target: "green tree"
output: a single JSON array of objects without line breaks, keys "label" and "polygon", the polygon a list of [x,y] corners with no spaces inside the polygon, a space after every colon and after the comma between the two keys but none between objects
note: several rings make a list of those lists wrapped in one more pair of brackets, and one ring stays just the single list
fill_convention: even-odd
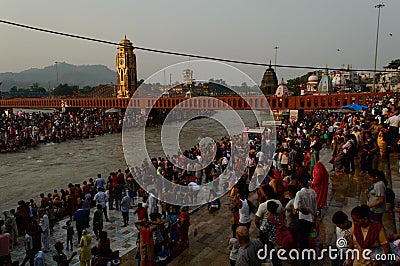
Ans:
[{"label": "green tree", "polygon": [[46,89],[42,87],[39,86],[39,83],[36,82],[31,85],[29,90],[33,92],[46,92]]},{"label": "green tree", "polygon": [[299,90],[302,85],[306,85],[308,81],[308,78],[315,72],[308,72],[308,73],[299,77],[293,79],[289,79],[287,82],[287,85],[288,89],[296,94],[298,94]]},{"label": "green tree", "polygon": [[53,94],[55,96],[72,96],[74,91],[78,91],[79,87],[75,85],[69,86],[71,85],[65,84],[60,84],[54,89]]},{"label": "green tree", "polygon": [[30,90],[32,91],[36,91],[39,87],[39,83],[36,82],[34,83],[30,86]]},{"label": "green tree", "polygon": [[84,94],[87,94],[93,91],[96,87],[84,86],[86,87],[84,87],[81,89],[79,89],[79,93],[80,92]]},{"label": "green tree", "polygon": [[398,69],[400,66],[400,59],[395,59],[391,61],[388,65],[389,66],[384,67],[387,68],[394,69]]}]

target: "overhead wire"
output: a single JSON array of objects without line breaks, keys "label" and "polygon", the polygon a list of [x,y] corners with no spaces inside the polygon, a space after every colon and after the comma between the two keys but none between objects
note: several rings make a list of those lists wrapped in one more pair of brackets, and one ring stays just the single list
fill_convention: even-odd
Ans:
[{"label": "overhead wire", "polygon": [[[228,63],[247,65],[255,66],[272,67],[272,66],[280,68],[298,69],[321,70],[323,69],[340,71],[347,70],[344,68],[340,68],[313,66],[286,65],[276,64],[271,64],[245,61],[222,58],[217,57],[207,56],[185,53],[170,51],[137,46],[131,46],[135,49],[150,52],[171,55],[175,56],[179,56],[217,61]],[[5,20],[0,20],[0,23],[36,31],[67,37],[72,38],[95,42],[104,44],[118,46],[125,46],[122,44],[110,41],[79,35],[41,28]],[[386,70],[376,70],[366,69],[351,69],[351,71],[364,72],[389,72]],[[400,70],[390,71],[393,72],[397,72]]]}]

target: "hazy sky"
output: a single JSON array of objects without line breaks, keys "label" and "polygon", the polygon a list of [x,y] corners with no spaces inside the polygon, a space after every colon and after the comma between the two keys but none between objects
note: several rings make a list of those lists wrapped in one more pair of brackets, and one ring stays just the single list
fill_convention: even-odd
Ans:
[{"label": "hazy sky", "polygon": [[[133,0],[71,0],[65,1],[43,0],[1,0],[0,19],[43,28],[117,42],[126,36],[137,46],[233,59],[260,62],[274,62],[275,54],[274,46],[279,46],[277,60],[277,64],[339,67],[350,64],[355,68],[373,69],[378,9],[373,8],[379,1],[365,0],[279,0],[256,0],[252,1],[238,0],[196,0],[141,1]],[[77,65],[104,64],[115,71],[116,47],[112,46],[37,32],[0,23],[0,72],[17,72],[31,68],[42,68],[59,61]],[[387,0],[381,14],[378,65],[379,69],[395,58],[400,58],[400,0]],[[188,60],[190,58],[170,56],[140,51],[136,51],[139,77],[145,79],[154,73],[171,64]],[[234,65],[260,83],[265,68]],[[307,70],[278,69],[278,79],[287,79],[306,73]]]}]

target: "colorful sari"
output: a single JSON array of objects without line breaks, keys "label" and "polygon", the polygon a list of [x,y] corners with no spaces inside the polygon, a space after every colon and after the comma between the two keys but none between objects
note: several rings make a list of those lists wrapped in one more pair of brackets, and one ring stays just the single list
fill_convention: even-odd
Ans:
[{"label": "colorful sari", "polygon": [[387,145],[387,142],[384,137],[384,132],[381,130],[378,135],[377,140],[378,145],[380,152],[380,156],[383,157],[385,153]]},{"label": "colorful sari", "polygon": [[321,162],[317,162],[314,167],[313,170],[313,176],[314,178],[311,187],[316,192],[317,196],[317,207],[319,211],[327,205],[327,199],[329,180],[329,173]]}]

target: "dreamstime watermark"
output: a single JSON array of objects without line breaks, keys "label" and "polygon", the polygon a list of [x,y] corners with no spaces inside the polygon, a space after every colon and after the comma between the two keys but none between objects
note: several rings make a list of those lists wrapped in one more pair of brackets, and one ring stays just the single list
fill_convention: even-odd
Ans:
[{"label": "dreamstime watermark", "polygon": [[259,249],[257,252],[257,257],[261,260],[271,259],[275,252],[278,259],[283,261],[292,260],[323,260],[328,258],[330,260],[359,260],[361,258],[367,261],[396,261],[396,254],[387,254],[383,253],[379,254],[374,254],[371,249],[364,249],[361,251],[357,249],[351,249],[347,248],[348,244],[345,238],[338,238],[336,244],[337,247],[328,246],[328,248],[321,249],[320,251],[313,249],[305,249],[301,251],[297,249],[293,249],[289,250],[282,249],[274,250],[276,249],[269,250],[266,244],[263,249]]},{"label": "dreamstime watermark", "polygon": [[[258,86],[248,75],[229,65],[214,61],[198,60],[173,65],[159,71],[143,82],[131,98],[125,113],[122,132],[122,141],[125,160],[135,179],[143,189],[157,198],[168,203],[183,206],[201,205],[215,200],[227,193],[248,170],[246,166],[246,158],[250,151],[249,136],[256,134],[257,150],[263,153],[259,159],[263,167],[269,167],[275,148],[276,133],[273,114],[263,93]],[[250,192],[263,182],[264,176],[253,176],[249,185]],[[243,132],[246,127],[255,127],[256,124],[263,127],[244,136]],[[138,107],[143,102],[152,107],[145,109]],[[199,184],[190,181],[191,177],[195,177]],[[145,126],[153,122],[158,126],[152,127]],[[143,123],[132,123],[132,121],[147,121]],[[158,160],[165,157],[169,162]],[[170,80],[168,85],[166,74]],[[190,153],[184,152],[192,149]],[[182,181],[186,182],[183,186]]]}]

